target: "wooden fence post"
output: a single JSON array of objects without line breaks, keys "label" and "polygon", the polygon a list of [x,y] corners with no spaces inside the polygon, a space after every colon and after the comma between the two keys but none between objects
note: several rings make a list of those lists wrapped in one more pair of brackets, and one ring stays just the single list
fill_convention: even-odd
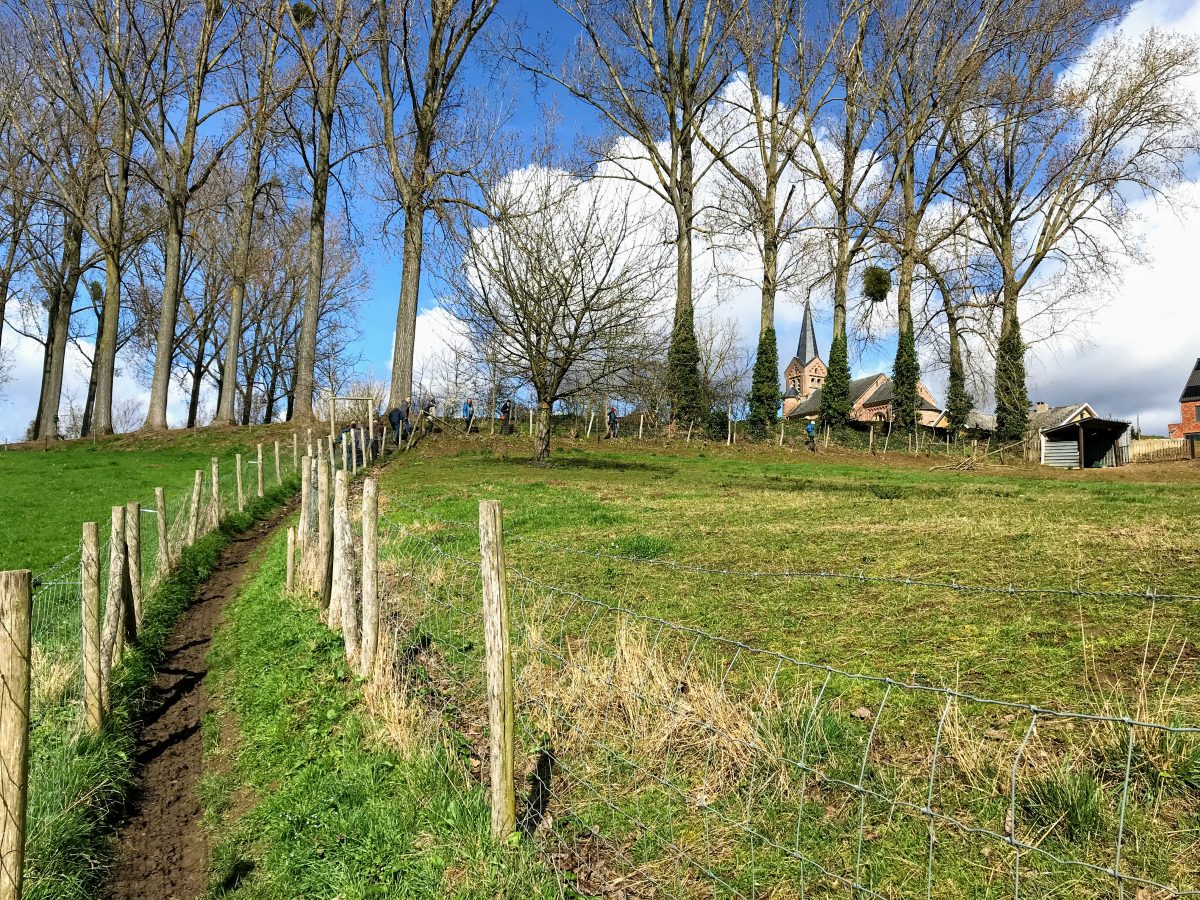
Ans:
[{"label": "wooden fence post", "polygon": [[155,487],[156,523],[158,542],[156,566],[156,578],[160,579],[166,576],[172,565],[172,559],[170,543],[170,533],[164,487]]},{"label": "wooden fence post", "polygon": [[100,621],[100,565],[98,527],[94,521],[83,524],[83,538],[81,560],[82,615],[82,656],[85,712],[87,728],[94,732],[103,726],[103,718]]},{"label": "wooden fence post", "polygon": [[216,530],[220,523],[221,519],[220,490],[219,460],[216,456],[211,459],[212,476],[211,487],[211,529]]},{"label": "wooden fence post", "polygon": [[330,470],[322,464],[318,469],[318,499],[317,503],[318,523],[317,551],[314,557],[314,587],[318,597],[319,610],[326,614],[330,606],[330,598],[332,571],[332,531],[330,517]]},{"label": "wooden fence post", "polygon": [[344,436],[342,444],[342,463],[343,461],[342,471],[348,471],[350,467],[349,445],[348,435]]},{"label": "wooden fence post", "polygon": [[491,827],[493,838],[498,841],[505,841],[516,828],[514,781],[515,762],[514,731],[514,703],[509,640],[509,616],[505,577],[506,572],[503,545],[503,514],[499,501],[480,501],[480,542],[490,743],[491,789]]},{"label": "wooden fence post", "polygon": [[529,407],[529,436],[533,438],[534,430],[534,417],[533,408]]},{"label": "wooden fence post", "polygon": [[299,466],[299,459],[298,432],[293,432],[292,452],[293,474],[297,473]]},{"label": "wooden fence post", "polygon": [[692,436],[692,430],[694,423],[692,420],[689,420],[689,425],[687,435],[686,443],[690,444],[691,434]]},{"label": "wooden fence post", "polygon": [[781,417],[780,422],[779,445],[781,448],[784,444],[784,435],[785,419]]},{"label": "wooden fence post", "polygon": [[276,485],[282,485],[281,466],[281,455],[280,442],[277,440],[274,441],[274,458]]},{"label": "wooden fence post", "polygon": [[29,761],[28,756],[29,720],[31,689],[32,617],[32,579],[30,570],[0,572],[0,815],[3,821],[0,830],[0,900],[20,900],[23,887]]},{"label": "wooden fence post", "polygon": [[245,505],[243,478],[243,462],[242,453],[236,454],[236,477],[237,499],[237,505],[239,513],[244,511]]},{"label": "wooden fence post", "polygon": [[143,585],[141,561],[141,506],[136,500],[126,504],[126,537],[127,561],[130,589],[129,599],[132,616],[130,632],[140,634],[143,621]]},{"label": "wooden fence post", "polygon": [[641,413],[639,419],[639,429],[638,438],[640,442],[643,439],[644,423],[644,413]]},{"label": "wooden fence post", "polygon": [[362,513],[362,640],[359,671],[362,678],[370,677],[373,673],[378,644],[379,614],[379,604],[377,575],[378,567],[378,483],[374,477],[368,477],[363,484]]},{"label": "wooden fence post", "polygon": [[196,470],[194,478],[186,543],[189,547],[194,544],[198,536],[200,507],[203,477],[203,470]]},{"label": "wooden fence post", "polygon": [[123,625],[121,621],[124,606],[122,591],[125,578],[125,508],[120,506],[115,506],[111,509],[108,581],[101,642],[101,687],[102,703],[106,714],[111,708],[111,697],[110,686],[112,670],[118,662],[123,643]]},{"label": "wooden fence post", "polygon": [[349,473],[340,472],[335,482],[334,501],[333,567],[331,605],[331,616],[340,616],[340,626],[343,633],[347,659],[352,667],[357,663],[360,650],[361,630],[356,589],[357,585],[353,538],[349,510]]},{"label": "wooden fence post", "polygon": [[874,430],[874,424],[869,427],[869,452],[873,454]]},{"label": "wooden fence post", "polygon": [[263,468],[264,464],[263,455],[263,446],[261,442],[257,444],[257,497],[262,498],[264,495],[264,483]]},{"label": "wooden fence post", "polygon": [[306,454],[302,459],[300,502],[298,541],[299,557],[303,566],[306,543],[310,502],[309,493],[311,489],[311,458]]},{"label": "wooden fence post", "polygon": [[294,576],[296,552],[296,527],[289,527],[287,533],[287,553],[286,576],[286,589],[289,594],[294,592]]}]

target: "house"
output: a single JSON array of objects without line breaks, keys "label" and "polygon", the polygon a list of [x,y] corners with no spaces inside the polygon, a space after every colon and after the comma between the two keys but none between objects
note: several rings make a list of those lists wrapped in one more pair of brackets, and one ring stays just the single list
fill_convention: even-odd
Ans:
[{"label": "house", "polygon": [[1099,417],[1088,403],[1051,407],[1039,401],[1029,416],[1026,445],[1027,457],[1035,459],[1044,465],[1061,468],[1094,468],[1124,465],[1128,460],[1129,430],[1130,423]]},{"label": "house", "polygon": [[[990,435],[995,432],[996,424],[996,419],[995,415],[983,413],[977,410],[973,410],[968,413],[966,422],[963,432],[969,436],[973,435],[982,437]],[[948,414],[944,411],[933,424],[934,428],[943,431],[949,430]]]},{"label": "house", "polygon": [[[810,304],[806,303],[796,355],[790,362],[784,372],[785,390],[782,409],[784,418],[816,418],[820,409],[822,386],[828,372],[826,363],[819,356]],[[893,387],[891,378],[882,372],[852,380],[850,384],[851,420],[863,422],[890,422],[893,418],[892,411]],[[941,417],[941,411],[932,395],[924,385],[918,382],[919,407],[918,420],[920,425],[931,426]]]},{"label": "house", "polygon": [[1198,358],[1180,397],[1181,413],[1181,422],[1168,425],[1168,433],[1170,438],[1187,438],[1194,442],[1200,442],[1200,360]]}]

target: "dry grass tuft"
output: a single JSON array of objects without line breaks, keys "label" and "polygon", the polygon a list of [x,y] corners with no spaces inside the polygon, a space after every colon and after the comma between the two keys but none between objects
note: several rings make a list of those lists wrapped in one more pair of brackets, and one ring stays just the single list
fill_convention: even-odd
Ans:
[{"label": "dry grass tuft", "polygon": [[[576,644],[560,648],[548,644],[538,629],[526,633],[530,658],[519,674],[518,698],[533,698],[524,711],[550,736],[557,752],[588,756],[597,744],[612,748],[626,759],[681,784],[697,805],[708,805],[718,795],[735,787],[767,752],[755,727],[759,719],[754,709],[733,697],[721,687],[718,675],[695,660],[685,675],[683,661],[651,647],[643,627],[630,625],[617,630],[611,650]],[[660,771],[669,759],[670,773]]]},{"label": "dry grass tuft", "polygon": [[407,757],[430,749],[434,744],[438,731],[437,723],[431,720],[419,700],[415,698],[406,674],[394,664],[398,654],[403,654],[403,648],[397,646],[397,637],[403,632],[395,628],[382,628],[380,636],[379,661],[372,678],[368,680],[363,692],[364,703],[376,728],[376,738]]},{"label": "dry grass tuft", "polygon": [[47,653],[34,643],[31,661],[31,708],[34,719],[40,715],[40,711],[58,706],[65,702],[69,693],[78,687],[81,677],[81,673],[78,661],[71,657],[61,658]]}]

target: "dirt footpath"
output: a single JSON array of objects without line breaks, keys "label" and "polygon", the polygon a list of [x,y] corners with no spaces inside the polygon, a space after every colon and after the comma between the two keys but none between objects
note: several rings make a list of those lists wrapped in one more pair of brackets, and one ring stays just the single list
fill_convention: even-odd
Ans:
[{"label": "dirt footpath", "polygon": [[207,847],[201,820],[202,813],[198,790],[203,768],[202,720],[209,707],[203,682],[207,672],[206,657],[214,631],[219,627],[227,603],[233,599],[251,569],[252,556],[292,508],[289,504],[236,538],[223,550],[218,567],[200,589],[199,595],[181,619],[166,646],[166,655],[151,686],[136,755],[139,778],[131,795],[125,821],[118,833],[118,858],[104,894],[110,900],[193,900],[203,895],[207,884]]}]

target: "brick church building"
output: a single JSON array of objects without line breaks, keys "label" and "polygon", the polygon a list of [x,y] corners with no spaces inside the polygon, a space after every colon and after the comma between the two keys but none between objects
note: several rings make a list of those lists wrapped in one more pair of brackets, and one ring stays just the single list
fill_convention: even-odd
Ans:
[{"label": "brick church building", "polygon": [[[784,418],[816,418],[820,410],[821,389],[828,372],[826,363],[819,356],[810,303],[806,303],[796,355],[785,368],[782,410]],[[892,406],[893,390],[891,378],[882,372],[851,380],[849,388],[849,397],[851,404],[851,419],[863,422],[887,422],[892,420]],[[941,411],[932,395],[923,383],[918,382],[918,421],[920,425],[933,426],[941,416]]]},{"label": "brick church building", "polygon": [[1180,397],[1181,413],[1181,422],[1168,425],[1168,431],[1171,438],[1188,438],[1194,441],[1200,441],[1200,360],[1198,358]]}]

